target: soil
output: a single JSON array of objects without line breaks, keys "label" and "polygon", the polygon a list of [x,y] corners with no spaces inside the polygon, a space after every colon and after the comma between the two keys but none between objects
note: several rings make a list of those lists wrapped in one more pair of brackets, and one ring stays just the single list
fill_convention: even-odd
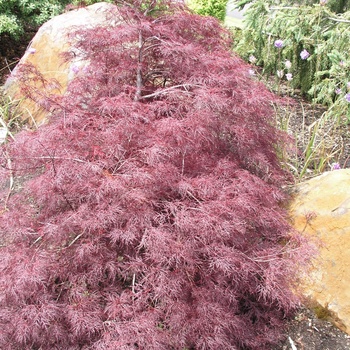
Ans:
[{"label": "soil", "polygon": [[318,318],[312,310],[302,307],[296,315],[293,320],[289,321],[287,329],[285,333],[285,340],[271,350],[346,350],[350,349],[350,335],[343,332],[332,324],[327,318],[323,319]]},{"label": "soil", "polygon": [[[331,323],[327,317],[321,319],[317,317],[314,311],[304,305],[296,314],[294,318],[288,322],[283,341],[271,350],[350,350],[350,336],[343,332]],[[298,95],[296,90],[293,97],[293,103],[277,108],[277,112],[278,122],[284,125],[285,130],[297,139],[297,149],[302,150],[308,140],[315,122],[321,119],[325,109],[323,106],[315,106]],[[321,143],[327,134],[327,147],[329,147],[328,152],[333,152],[334,156],[328,159],[325,163],[323,168],[316,170],[311,165],[307,170],[303,179],[317,175],[320,171],[331,170],[332,163],[337,162],[343,168],[350,166],[350,128],[348,124],[343,122],[336,125],[330,125],[326,122],[320,129],[318,137]],[[0,86],[4,83],[6,78],[24,52],[33,33],[28,33],[28,36],[17,43],[10,39],[5,37],[1,38],[0,43]],[[304,161],[302,152],[296,155],[296,161],[294,165],[296,173],[300,172]],[[281,94],[290,96],[290,91],[286,91],[287,87],[284,87],[284,92],[282,88]]]}]

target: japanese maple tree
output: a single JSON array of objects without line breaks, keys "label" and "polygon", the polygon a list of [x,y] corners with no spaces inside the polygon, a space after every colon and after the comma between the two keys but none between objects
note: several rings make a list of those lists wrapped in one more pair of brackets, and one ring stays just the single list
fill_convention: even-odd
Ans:
[{"label": "japanese maple tree", "polygon": [[[230,52],[230,36],[216,20],[191,14],[180,2],[160,1],[123,1],[110,14],[111,21],[122,18],[120,25],[81,30],[71,34],[76,40],[76,47],[90,63],[86,68],[78,70],[64,97],[56,100],[49,96],[39,101],[53,112],[49,122],[34,131],[22,131],[10,142],[2,146],[2,207],[0,226],[0,348],[13,350],[92,349],[196,350],[203,349],[267,349],[279,340],[284,318],[296,306],[297,300],[292,291],[299,267],[307,260],[306,249],[298,235],[291,229],[283,205],[288,197],[280,188],[290,180],[275,152],[288,144],[287,138],[274,127],[271,104],[276,98],[261,85],[250,78],[247,65]],[[19,71],[24,78],[30,67],[23,66]],[[9,179],[15,179],[15,186],[9,191]]]}]

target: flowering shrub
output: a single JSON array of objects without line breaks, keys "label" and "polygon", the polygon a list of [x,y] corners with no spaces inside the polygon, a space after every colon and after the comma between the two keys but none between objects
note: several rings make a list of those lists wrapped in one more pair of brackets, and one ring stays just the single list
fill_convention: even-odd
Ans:
[{"label": "flowering shrub", "polygon": [[[2,193],[0,229],[0,348],[9,350],[96,349],[198,350],[263,349],[278,341],[285,317],[297,304],[292,290],[299,268],[305,264],[308,254],[299,237],[292,231],[281,203],[288,198],[281,188],[290,177],[281,167],[275,151],[288,143],[286,136],[274,128],[270,102],[277,99],[261,84],[253,82],[247,73],[249,66],[231,54],[229,37],[216,20],[191,14],[178,3],[159,1],[121,3],[109,18],[122,17],[125,21],[117,27],[109,26],[70,33],[78,40],[76,47],[90,63],[84,72],[78,70],[64,97],[56,100],[48,96],[37,101],[54,113],[49,123],[34,131],[23,131],[2,148],[0,179]],[[33,67],[24,65],[18,71],[25,82]],[[15,179],[16,188],[7,187],[10,179]]]},{"label": "flowering shrub", "polygon": [[[241,38],[234,49],[244,58],[254,55],[257,59],[257,64],[263,67],[263,73],[269,75],[281,70],[283,60],[288,60],[291,66],[288,73],[293,75],[291,86],[301,90],[301,93],[314,101],[328,106],[330,117],[341,119],[346,115],[350,121],[350,108],[345,102],[344,94],[347,90],[346,84],[350,79],[349,69],[350,61],[347,54],[350,37],[349,25],[350,21],[347,2],[331,1],[324,1],[298,2],[291,6],[290,1],[267,1],[257,0],[251,4],[245,15],[246,25]],[[279,51],[273,50],[273,46],[278,47]],[[247,3],[251,1],[244,1],[236,3]],[[342,12],[342,16],[335,13]]]}]

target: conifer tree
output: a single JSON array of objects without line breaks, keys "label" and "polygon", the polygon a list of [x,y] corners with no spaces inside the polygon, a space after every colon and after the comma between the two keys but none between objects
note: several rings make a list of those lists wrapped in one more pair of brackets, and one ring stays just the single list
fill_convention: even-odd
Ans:
[{"label": "conifer tree", "polygon": [[[40,102],[54,113],[48,123],[33,131],[23,131],[2,147],[1,171],[2,207],[0,226],[0,348],[5,350],[102,349],[192,350],[265,349],[278,341],[285,317],[297,304],[292,288],[298,269],[307,259],[306,249],[298,235],[291,230],[283,204],[288,197],[280,188],[290,180],[276,154],[289,140],[273,126],[271,102],[277,99],[260,84],[252,81],[246,64],[231,53],[229,36],[215,20],[191,14],[179,3],[164,1],[121,1],[109,18],[124,18],[120,25],[81,30],[71,34],[78,39],[76,46],[90,62],[88,67],[77,72],[64,98],[55,100],[50,96]],[[25,80],[32,67],[23,65],[17,74]],[[15,186],[9,191],[9,179],[15,179]]]}]

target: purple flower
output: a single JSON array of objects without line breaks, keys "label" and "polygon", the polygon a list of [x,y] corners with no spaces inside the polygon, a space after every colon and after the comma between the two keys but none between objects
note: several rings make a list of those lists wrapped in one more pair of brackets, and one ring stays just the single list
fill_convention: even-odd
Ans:
[{"label": "purple flower", "polygon": [[289,81],[290,81],[294,78],[293,77],[291,73],[287,73],[286,75],[286,79]]},{"label": "purple flower", "polygon": [[346,101],[350,103],[350,93],[347,93],[345,96]]},{"label": "purple flower", "polygon": [[345,67],[345,63],[342,59],[339,63],[339,64],[341,67]]},{"label": "purple flower", "polygon": [[277,39],[274,43],[274,46],[277,48],[281,48],[285,45],[284,44],[283,40],[278,39],[278,41]]},{"label": "purple flower", "polygon": [[256,63],[257,59],[254,55],[250,55],[249,60],[249,62],[253,63],[252,64]]},{"label": "purple flower", "polygon": [[301,59],[306,60],[310,55],[310,53],[305,49],[302,50],[304,51],[301,51],[300,55]]},{"label": "purple flower", "polygon": [[284,64],[285,64],[286,69],[290,69],[292,65],[292,63],[288,60],[286,60]]},{"label": "purple flower", "polygon": [[347,89],[350,90],[350,82],[347,82]]},{"label": "purple flower", "polygon": [[327,4],[328,0],[320,0],[320,5],[323,6]]},{"label": "purple flower", "polygon": [[335,89],[335,93],[338,95],[339,95],[343,92],[342,91],[340,88],[336,88],[338,89]]},{"label": "purple flower", "polygon": [[248,71],[249,75],[254,76],[256,75],[256,73],[254,69],[249,69]]},{"label": "purple flower", "polygon": [[72,65],[71,68],[72,72],[76,74],[79,72],[79,67],[75,65]]},{"label": "purple flower", "polygon": [[331,166],[331,170],[340,170],[341,168],[340,164],[338,163],[333,163]]},{"label": "purple flower", "polygon": [[29,48],[28,51],[30,54],[34,54],[36,51],[36,49],[34,48]]}]

